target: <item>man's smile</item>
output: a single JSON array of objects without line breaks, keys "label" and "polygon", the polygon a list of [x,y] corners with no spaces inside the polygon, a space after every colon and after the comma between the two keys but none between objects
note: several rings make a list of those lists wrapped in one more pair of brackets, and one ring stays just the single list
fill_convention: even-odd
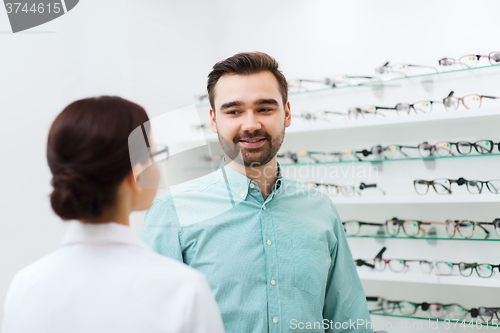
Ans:
[{"label": "man's smile", "polygon": [[259,147],[263,145],[266,139],[264,138],[253,138],[251,139],[243,139],[238,141],[245,147],[250,148],[255,148]]}]

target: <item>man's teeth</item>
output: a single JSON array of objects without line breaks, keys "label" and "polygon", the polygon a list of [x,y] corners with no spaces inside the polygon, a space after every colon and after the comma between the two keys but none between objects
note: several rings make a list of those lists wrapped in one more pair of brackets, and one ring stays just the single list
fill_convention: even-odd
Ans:
[{"label": "man's teeth", "polygon": [[251,143],[257,142],[261,140],[262,139],[257,139],[259,140],[243,140],[243,141]]}]

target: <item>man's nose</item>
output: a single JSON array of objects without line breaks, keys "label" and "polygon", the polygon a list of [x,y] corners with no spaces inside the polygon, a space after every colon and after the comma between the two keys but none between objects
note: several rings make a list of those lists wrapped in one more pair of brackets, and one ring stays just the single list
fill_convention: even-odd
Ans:
[{"label": "man's nose", "polygon": [[243,122],[241,126],[242,131],[247,132],[253,132],[258,130],[261,129],[261,124],[258,118],[259,117],[254,114],[254,112],[246,112],[244,119],[243,117]]}]

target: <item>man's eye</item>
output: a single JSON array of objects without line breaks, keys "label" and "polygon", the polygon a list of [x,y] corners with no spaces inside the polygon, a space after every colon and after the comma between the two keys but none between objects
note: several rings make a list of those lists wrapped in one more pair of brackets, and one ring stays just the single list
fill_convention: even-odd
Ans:
[{"label": "man's eye", "polygon": [[236,111],[228,111],[227,114],[232,115],[234,115],[238,112]]},{"label": "man's eye", "polygon": [[272,109],[262,109],[259,111],[264,112],[272,111]]}]

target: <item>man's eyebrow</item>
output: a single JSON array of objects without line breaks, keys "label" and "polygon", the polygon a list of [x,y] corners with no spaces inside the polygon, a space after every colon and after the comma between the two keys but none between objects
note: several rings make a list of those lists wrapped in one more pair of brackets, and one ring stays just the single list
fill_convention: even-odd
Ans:
[{"label": "man's eyebrow", "polygon": [[255,100],[254,105],[258,105],[269,104],[278,106],[280,104],[274,99],[260,99],[256,101]]},{"label": "man's eyebrow", "polygon": [[221,105],[220,110],[222,111],[231,107],[236,106],[241,106],[243,103],[239,101],[231,101],[233,102],[228,102]]}]

